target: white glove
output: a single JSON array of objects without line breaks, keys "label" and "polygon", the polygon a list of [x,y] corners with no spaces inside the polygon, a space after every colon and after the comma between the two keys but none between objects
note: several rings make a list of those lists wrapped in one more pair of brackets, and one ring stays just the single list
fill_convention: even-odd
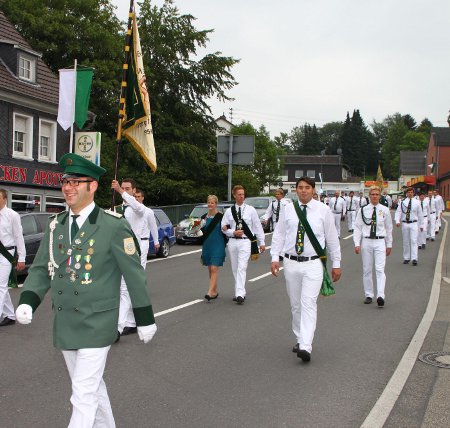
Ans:
[{"label": "white glove", "polygon": [[16,313],[16,320],[21,324],[27,324],[31,323],[32,319],[32,308],[30,305],[26,304],[22,304],[18,306],[15,315]]},{"label": "white glove", "polygon": [[137,331],[140,339],[141,340],[146,344],[147,343],[152,339],[155,334],[157,330],[157,328],[156,324],[151,324],[153,325],[141,326],[137,327]]}]

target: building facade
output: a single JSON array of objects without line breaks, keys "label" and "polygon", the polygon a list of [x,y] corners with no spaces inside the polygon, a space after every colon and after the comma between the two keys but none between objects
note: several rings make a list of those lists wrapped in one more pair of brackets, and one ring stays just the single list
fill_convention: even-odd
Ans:
[{"label": "building facade", "polygon": [[58,79],[42,61],[40,53],[35,52],[0,11],[0,187],[8,190],[8,206],[18,211],[46,211],[57,212],[65,209],[64,199],[60,192],[62,171],[57,162],[62,155],[69,151],[69,132],[64,132],[57,122],[58,98],[59,88]]},{"label": "building facade", "polygon": [[436,188],[439,189],[441,195],[446,203],[450,201],[450,127],[432,127],[427,153],[427,171],[429,175],[434,175],[436,182]]}]

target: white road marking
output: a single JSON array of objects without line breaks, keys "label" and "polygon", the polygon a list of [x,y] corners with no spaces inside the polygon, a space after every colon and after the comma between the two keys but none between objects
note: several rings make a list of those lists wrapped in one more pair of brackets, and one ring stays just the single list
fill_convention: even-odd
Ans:
[{"label": "white road marking", "polygon": [[[258,280],[266,277],[272,275],[272,274],[273,273],[269,272],[267,273],[266,273],[257,277],[250,279],[249,282],[254,282]],[[279,271],[283,270],[283,267],[281,267],[280,266]]]},{"label": "white road marking", "polygon": [[167,260],[170,259],[187,255],[198,253],[202,251],[201,249],[197,249],[199,250],[195,250],[183,253],[173,255],[169,256],[166,258],[157,258],[150,260],[147,261],[147,264],[150,263]]},{"label": "white road marking", "polygon": [[172,312],[176,311],[203,301],[204,300],[198,299],[195,300],[178,306],[177,306],[154,314],[155,317],[161,316]]},{"label": "white road marking", "polygon": [[345,239],[343,240],[349,239],[354,236],[353,235],[353,234],[350,235],[346,237],[342,239]]},{"label": "white road marking", "polygon": [[444,219],[446,226],[442,239],[440,249],[438,254],[433,282],[429,300],[425,313],[413,337],[400,362],[381,395],[361,426],[361,428],[382,428],[400,395],[417,359],[418,354],[421,348],[435,315],[439,298],[439,293],[442,275],[442,262],[448,227],[448,222]]}]

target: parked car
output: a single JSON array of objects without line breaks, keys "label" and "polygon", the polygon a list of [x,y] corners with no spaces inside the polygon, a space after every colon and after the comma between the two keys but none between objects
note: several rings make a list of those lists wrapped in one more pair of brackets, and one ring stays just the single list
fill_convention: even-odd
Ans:
[{"label": "parked car", "polygon": [[56,214],[55,213],[45,212],[19,212],[21,220],[26,251],[25,269],[18,274],[21,275],[26,275],[30,267],[33,262],[40,245],[42,239],[44,235],[49,216]]},{"label": "parked car", "polygon": [[[207,213],[208,209],[207,204],[200,204],[195,206],[187,218],[179,222],[175,229],[176,239],[176,243],[182,245],[186,243],[192,243],[197,244],[201,243],[201,236],[197,236],[197,232],[192,232],[192,225],[196,222],[200,221],[202,216]],[[218,203],[217,206],[218,211],[224,213],[226,209],[232,205],[228,203]]]},{"label": "parked car", "polygon": [[148,256],[155,256],[165,258],[169,256],[170,252],[170,248],[174,245],[176,240],[173,226],[169,218],[162,209],[158,208],[152,208],[154,213],[158,228],[158,240],[160,244],[159,250],[156,254],[155,250],[153,238],[150,233],[149,242],[149,247]]},{"label": "parked car", "polygon": [[265,225],[262,217],[265,213],[271,202],[276,199],[272,196],[261,196],[259,197],[249,197],[245,199],[245,203],[254,207],[256,210],[259,217],[264,230],[264,232],[268,232],[272,231],[272,219]]}]

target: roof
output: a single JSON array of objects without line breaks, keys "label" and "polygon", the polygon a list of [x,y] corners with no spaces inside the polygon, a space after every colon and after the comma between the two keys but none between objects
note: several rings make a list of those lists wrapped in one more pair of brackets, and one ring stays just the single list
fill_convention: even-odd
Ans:
[{"label": "roof", "polygon": [[438,146],[450,146],[450,127],[432,127],[431,130],[431,138],[434,138],[435,145]]},{"label": "roof", "polygon": [[59,82],[57,77],[42,60],[39,53],[35,52],[10,22],[6,17],[2,11],[0,11],[0,44],[11,44],[27,53],[35,54],[37,60],[36,79],[36,83],[31,83],[18,79],[14,73],[7,67],[4,61],[0,57],[0,88],[5,91],[15,94],[32,98],[42,101],[57,105],[59,100]]},{"label": "roof", "polygon": [[325,156],[317,155],[283,155],[279,157],[284,161],[284,164],[321,164],[342,165],[342,159],[340,155],[323,155]]},{"label": "roof", "polygon": [[412,175],[422,175],[425,173],[426,155],[426,151],[400,151],[400,164],[399,168],[401,174]]}]

